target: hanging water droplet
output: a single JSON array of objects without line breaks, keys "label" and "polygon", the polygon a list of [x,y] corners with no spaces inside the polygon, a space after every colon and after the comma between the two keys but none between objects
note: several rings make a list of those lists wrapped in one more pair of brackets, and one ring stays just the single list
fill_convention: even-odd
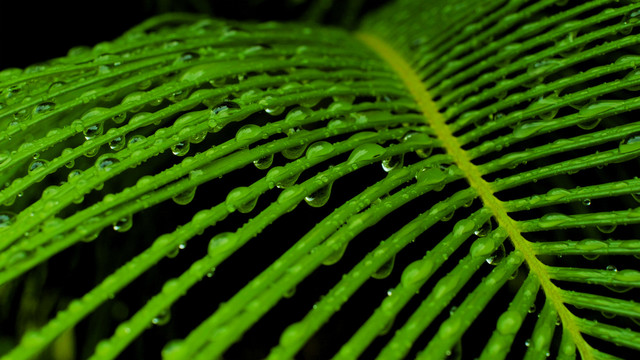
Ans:
[{"label": "hanging water droplet", "polygon": [[190,143],[187,141],[181,141],[171,146],[171,150],[174,155],[179,156],[184,156],[189,152],[190,148]]},{"label": "hanging water droplet", "polygon": [[385,148],[377,144],[372,143],[368,143],[357,146],[351,153],[347,161],[348,164],[352,164],[356,165],[357,163],[370,161],[378,158],[382,156],[386,152]]},{"label": "hanging water droplet", "polygon": [[492,228],[492,223],[491,218],[484,223],[484,224],[474,231],[474,234],[479,237],[485,237],[491,232]]},{"label": "hanging water droplet", "polygon": [[371,275],[372,278],[379,279],[384,279],[388,277],[391,273],[393,269],[395,260],[395,255],[394,255]]},{"label": "hanging water droplet", "polygon": [[[282,150],[282,155],[286,158],[292,160],[299,158],[303,154],[307,147],[309,143],[300,140],[299,144],[291,146],[289,148]],[[288,136],[297,135],[302,135],[309,132],[307,130],[299,129],[288,129]]]},{"label": "hanging water droplet", "polygon": [[109,142],[109,146],[111,150],[117,151],[121,150],[125,147],[126,143],[125,135],[121,135],[116,137]]},{"label": "hanging water droplet", "polygon": [[220,131],[226,124],[226,120],[234,114],[240,111],[240,105],[235,102],[231,101],[226,101],[219,104],[211,110],[208,123],[209,127],[215,131]]},{"label": "hanging water droplet", "polygon": [[529,121],[520,123],[514,128],[513,132],[513,136],[518,139],[526,138],[534,135],[541,131],[546,126],[545,122],[539,121]]},{"label": "hanging water droplet", "polygon": [[133,149],[138,148],[142,146],[146,143],[147,139],[144,135],[136,135],[132,136],[128,143],[128,148]]},{"label": "hanging water droplet", "polygon": [[36,173],[43,171],[48,164],[47,160],[40,159],[36,159],[31,162],[28,168],[28,172],[29,174]]},{"label": "hanging water droplet", "polygon": [[84,136],[86,140],[90,140],[95,138],[98,136],[102,135],[103,131],[103,126],[102,122],[97,124],[91,125],[85,128],[83,132]]},{"label": "hanging water droplet", "polygon": [[333,183],[332,182],[316,190],[310,194],[305,197],[305,202],[313,207],[321,207],[325,205],[329,200]]},{"label": "hanging water droplet", "polygon": [[497,266],[505,257],[505,253],[506,253],[505,249],[504,244],[501,244],[499,248],[491,256],[486,259],[486,262],[491,265]]},{"label": "hanging water droplet", "polygon": [[591,200],[587,198],[582,200],[583,205],[588,206],[592,205],[591,204]]},{"label": "hanging water droplet", "polygon": [[322,261],[322,264],[325,265],[329,266],[334,264],[338,262],[343,256],[346,250],[348,243],[349,242],[345,242],[336,249],[327,257]]},{"label": "hanging water droplet", "polygon": [[310,145],[306,153],[306,158],[312,159],[318,157],[323,157],[328,155],[334,152],[334,147],[331,143],[324,141],[319,141]]},{"label": "hanging water droplet", "polygon": [[606,268],[607,271],[610,271],[617,272],[617,268],[613,265],[608,265]]},{"label": "hanging water droplet", "polygon": [[129,214],[127,215],[122,217],[115,222],[113,224],[113,229],[118,232],[125,232],[132,228],[132,224],[133,226],[132,220],[132,216],[133,215]]},{"label": "hanging water droplet", "polygon": [[270,115],[275,116],[280,115],[285,110],[285,106],[281,104],[276,104],[275,98],[271,96],[267,96],[260,100],[259,103],[262,107],[263,106],[265,112]]},{"label": "hanging water droplet", "polygon": [[186,205],[190,203],[193,199],[195,196],[196,191],[196,187],[192,187],[184,191],[183,192],[173,196],[172,199],[176,204],[181,205]]},{"label": "hanging water droplet", "polygon": [[34,107],[33,112],[34,115],[39,114],[41,114],[52,111],[55,109],[56,104],[53,102],[42,102]]},{"label": "hanging water droplet", "polygon": [[0,212],[0,231],[6,230],[11,224],[13,224],[16,214],[12,212],[5,211],[1,211],[3,212]]},{"label": "hanging water droplet", "polygon": [[604,224],[600,225],[597,225],[596,227],[600,232],[605,233],[611,233],[616,230],[617,225],[616,224],[612,224],[606,225],[608,224]]},{"label": "hanging water droplet", "polygon": [[290,298],[294,296],[296,291],[296,287],[294,286],[283,293],[283,297],[286,298]]},{"label": "hanging water droplet", "polygon": [[636,151],[640,148],[640,135],[634,135],[636,136],[631,136],[622,140],[619,145],[619,152],[622,153],[626,153]]},{"label": "hanging water droplet", "polygon": [[296,126],[301,123],[313,113],[313,111],[307,107],[295,107],[288,112],[284,120],[291,126]]},{"label": "hanging water droplet", "polygon": [[257,169],[262,170],[268,169],[272,164],[274,159],[274,154],[272,153],[264,157],[254,160],[253,163]]},{"label": "hanging water droplet", "polygon": [[167,309],[161,312],[154,317],[151,322],[155,325],[160,326],[167,324],[170,320],[171,319],[171,315],[170,311]]},{"label": "hanging water droplet", "polygon": [[601,121],[600,117],[596,119],[592,119],[581,122],[577,124],[578,127],[584,130],[591,130],[595,128]]},{"label": "hanging water droplet", "polygon": [[237,210],[242,213],[247,213],[251,211],[255,206],[257,202],[258,198],[258,194],[252,188],[248,187],[238,187],[229,192],[226,198],[225,203],[228,210],[230,212]]},{"label": "hanging water droplet", "polygon": [[237,234],[230,232],[225,232],[218,234],[211,239],[208,246],[208,254],[211,256],[217,256],[222,255],[232,250],[236,244]]},{"label": "hanging water droplet", "polygon": [[261,127],[257,125],[253,124],[248,124],[241,127],[236,133],[235,137],[236,141],[240,142],[249,141],[255,140],[261,136],[263,132]]},{"label": "hanging water droplet", "polygon": [[190,137],[189,140],[190,143],[197,144],[201,142],[205,139],[207,135],[207,131],[203,131],[203,132],[198,133]]},{"label": "hanging water droplet", "polygon": [[170,102],[175,103],[179,102],[185,99],[189,96],[191,90],[187,89],[180,89],[170,94],[167,98]]},{"label": "hanging water droplet", "polygon": [[119,124],[125,121],[127,116],[126,112],[124,112],[113,116],[112,119],[115,122],[113,123]]},{"label": "hanging water droplet", "polygon": [[385,172],[389,172],[395,169],[403,166],[404,158],[404,154],[397,154],[399,155],[394,155],[390,157],[383,159],[381,163],[382,168]]},{"label": "hanging water droplet", "polygon": [[118,159],[114,157],[110,154],[105,154],[98,158],[97,162],[96,160],[96,165],[99,171],[110,171],[113,165],[119,163],[119,159]]}]

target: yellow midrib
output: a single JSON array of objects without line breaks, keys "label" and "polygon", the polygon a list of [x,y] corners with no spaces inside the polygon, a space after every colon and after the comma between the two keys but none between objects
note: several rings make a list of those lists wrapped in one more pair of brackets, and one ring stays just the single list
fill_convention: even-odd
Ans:
[{"label": "yellow midrib", "polygon": [[526,262],[530,269],[538,278],[546,296],[552,303],[560,317],[563,325],[576,345],[583,359],[587,360],[595,358],[592,349],[585,341],[571,313],[565,306],[558,288],[552,282],[544,264],[538,260],[533,249],[530,244],[523,236],[518,223],[509,216],[502,202],[494,196],[494,192],[490,184],[483,179],[479,170],[471,161],[467,153],[460,145],[456,137],[454,137],[443,116],[439,111],[435,103],[417,75],[406,61],[390,46],[386,42],[374,35],[357,31],[354,36],[365,44],[385,60],[400,77],[417,103],[426,120],[458,167],[464,174],[471,187],[475,189],[485,206],[491,210],[499,225],[506,230],[515,248],[522,253]]}]

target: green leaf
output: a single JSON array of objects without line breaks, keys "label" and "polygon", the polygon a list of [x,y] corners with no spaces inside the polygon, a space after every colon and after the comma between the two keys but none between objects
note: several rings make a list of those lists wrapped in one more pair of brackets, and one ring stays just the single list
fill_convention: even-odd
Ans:
[{"label": "green leaf", "polygon": [[[3,323],[17,323],[8,341],[17,343],[2,359],[26,359],[75,351],[93,359],[140,356],[160,352],[164,359],[261,358],[468,358],[585,359],[632,358],[640,348],[639,265],[640,182],[637,177],[640,136],[638,52],[640,3],[633,1],[490,0],[422,1],[397,0],[364,17],[357,32],[300,23],[245,23],[174,13],[149,19],[113,41],[69,50],[69,55],[25,68],[0,71],[0,297]],[[333,4],[319,0],[310,6],[305,19],[321,19]],[[351,1],[342,23],[351,25],[363,2]]]}]

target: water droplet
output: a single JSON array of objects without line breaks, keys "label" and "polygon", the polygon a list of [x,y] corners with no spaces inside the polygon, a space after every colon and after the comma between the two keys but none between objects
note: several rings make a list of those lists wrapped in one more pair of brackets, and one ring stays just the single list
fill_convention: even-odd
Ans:
[{"label": "water droplet", "polygon": [[393,269],[395,261],[395,255],[394,255],[371,275],[372,278],[379,279],[384,279],[388,277],[391,273]]},{"label": "water droplet", "polygon": [[189,140],[190,143],[197,144],[201,142],[205,139],[207,135],[207,131],[203,131],[203,132],[198,133],[190,137]]},{"label": "water droplet", "polygon": [[174,155],[179,156],[184,156],[189,152],[190,148],[190,143],[187,141],[181,141],[171,146],[171,150]]},{"label": "water droplet", "polygon": [[247,213],[251,211],[255,206],[257,202],[258,198],[258,194],[252,188],[248,187],[238,187],[228,193],[225,203],[228,210],[230,212],[237,210],[242,213]]},{"label": "water droplet", "polygon": [[132,136],[128,143],[128,148],[133,149],[138,148],[142,146],[146,143],[147,139],[144,135],[136,135]]},{"label": "water droplet", "polygon": [[399,154],[383,159],[381,163],[382,168],[385,172],[389,172],[395,169],[403,166],[404,158],[404,154]]},{"label": "water droplet", "polygon": [[310,159],[318,157],[323,157],[333,153],[335,147],[331,143],[324,141],[319,141],[310,145],[306,153],[306,157]]},{"label": "water droplet", "polygon": [[417,182],[422,183],[428,185],[441,185],[447,177],[446,173],[438,166],[433,166],[431,167],[423,168],[417,173],[415,177]]},{"label": "water droplet", "polygon": [[597,225],[596,227],[600,232],[608,234],[608,233],[612,233],[616,229],[617,225],[616,224],[612,224],[606,225],[608,224],[603,224],[601,225]]},{"label": "water droplet", "polygon": [[640,149],[640,135],[635,135],[622,140],[619,145],[619,152],[622,153],[627,153],[636,151]]},{"label": "water droplet", "polygon": [[329,200],[333,183],[332,182],[316,190],[310,194],[305,197],[305,202],[313,207],[321,207],[325,205]]},{"label": "water droplet", "polygon": [[[547,108],[552,107],[557,104],[560,100],[557,95],[553,94],[546,97],[539,97],[537,101],[531,103],[531,105],[526,109],[529,111],[539,111]],[[547,111],[543,113],[538,114],[539,118],[546,121],[553,119],[557,114],[559,109],[555,108]]]},{"label": "water droplet", "polygon": [[283,293],[283,297],[286,298],[290,298],[294,296],[296,291],[296,287],[294,286]]},{"label": "water droplet", "polygon": [[29,174],[36,173],[43,171],[48,164],[47,160],[40,159],[36,159],[31,162],[28,168],[28,172]]},{"label": "water droplet", "polygon": [[282,114],[285,109],[285,106],[281,104],[276,104],[274,100],[275,98],[271,96],[267,96],[260,100],[259,103],[262,107],[263,106],[265,112],[270,115],[275,116]]},{"label": "water droplet", "polygon": [[240,105],[235,102],[231,101],[226,101],[219,104],[211,110],[208,123],[209,127],[215,131],[220,131],[226,124],[226,120],[234,114],[240,111]]},{"label": "water droplet", "polygon": [[[303,154],[309,144],[301,140],[299,144],[291,146],[288,148],[282,151],[282,155],[289,160],[293,160],[299,158]],[[302,135],[308,132],[307,130],[297,129],[298,130],[291,129],[287,132],[289,136],[296,134],[297,135]]]},{"label": "water droplet", "polygon": [[505,258],[505,249],[504,244],[500,244],[500,246],[491,256],[486,259],[486,262],[491,265],[496,266]]},{"label": "water droplet", "polygon": [[592,205],[591,204],[591,200],[587,198],[582,200],[583,205],[588,206]]},{"label": "water droplet", "polygon": [[172,199],[176,204],[181,205],[186,205],[190,203],[193,199],[195,196],[196,191],[196,187],[192,187],[172,197]]},{"label": "water droplet", "polygon": [[596,119],[593,119],[584,121],[577,124],[578,127],[584,130],[591,130],[595,128],[601,121],[600,117]]},{"label": "water droplet", "polygon": [[105,171],[110,171],[112,166],[118,163],[119,163],[119,159],[118,159],[114,157],[110,154],[105,154],[98,158],[96,162],[96,167],[97,165],[98,170]]},{"label": "water droplet", "polygon": [[608,265],[606,268],[607,271],[611,271],[616,272],[618,271],[616,267],[613,265]]},{"label": "water droplet", "polygon": [[170,102],[175,103],[179,102],[185,99],[189,96],[191,90],[187,89],[180,89],[170,94],[167,98]]},{"label": "water droplet", "polygon": [[236,245],[236,241],[237,235],[231,232],[224,232],[219,234],[218,234],[211,239],[208,248],[208,254],[211,256],[216,256],[220,255],[225,254],[233,250],[234,246]]},{"label": "water droplet", "polygon": [[109,142],[109,146],[111,150],[117,151],[121,150],[125,147],[126,143],[125,135],[121,135],[116,137]]},{"label": "water droplet", "polygon": [[151,322],[155,325],[160,326],[167,324],[170,320],[171,318],[171,314],[170,312],[167,308],[166,310],[164,310],[153,318]]},{"label": "water droplet", "polygon": [[248,124],[241,127],[237,132],[235,136],[236,141],[241,142],[246,141],[250,141],[260,138],[263,132],[261,127],[257,125],[253,124]]},{"label": "water droplet", "polygon": [[291,126],[296,126],[301,123],[311,115],[313,111],[307,107],[295,107],[288,112],[284,120]]},{"label": "water droplet", "polygon": [[411,286],[417,284],[426,279],[430,276],[433,268],[433,262],[427,258],[422,260],[418,260],[408,265],[404,270],[401,276],[401,280],[402,284],[406,287]]},{"label": "water droplet", "polygon": [[56,104],[53,102],[43,102],[36,105],[36,106],[33,110],[33,114],[41,114],[52,111],[55,109]]},{"label": "water droplet", "polygon": [[336,249],[327,257],[322,261],[322,264],[327,266],[332,265],[338,262],[343,256],[346,250],[348,243],[349,242],[345,242]]},{"label": "water droplet", "polygon": [[181,54],[176,61],[177,62],[188,62],[196,60],[201,56],[197,53],[193,52],[185,52]]},{"label": "water droplet", "polygon": [[113,224],[113,229],[118,232],[125,232],[132,228],[133,223],[132,220],[132,216],[133,215],[129,214],[127,215],[122,217],[115,222]]},{"label": "water droplet", "polygon": [[474,257],[481,257],[485,258],[494,251],[494,240],[490,237],[481,237],[476,240],[472,245],[470,249],[470,254]]},{"label": "water droplet", "polygon": [[520,123],[514,128],[513,132],[513,136],[518,139],[526,138],[532,136],[536,134],[540,131],[546,126],[545,122],[539,121],[529,121]]},{"label": "water droplet", "polygon": [[534,313],[536,310],[536,305],[534,304],[532,304],[528,310],[528,313]]},{"label": "water droplet", "polygon": [[480,238],[485,237],[491,232],[492,228],[492,223],[491,219],[489,219],[484,223],[479,228],[474,231],[474,234]]},{"label": "water droplet", "polygon": [[0,231],[4,230],[10,226],[14,221],[16,214],[12,212],[5,211],[1,211],[3,212],[0,212]]},{"label": "water droplet", "polygon": [[347,161],[348,164],[352,164],[356,165],[358,163],[371,161],[376,159],[380,157],[386,152],[385,148],[377,144],[368,143],[366,144],[362,144],[356,147],[351,153]]},{"label": "water droplet", "polygon": [[257,169],[262,170],[268,169],[272,164],[274,159],[274,154],[272,153],[264,157],[254,160],[253,163]]},{"label": "water droplet", "polygon": [[91,125],[85,128],[83,131],[84,136],[86,140],[90,140],[95,138],[98,136],[102,135],[103,131],[103,126],[102,122],[97,124]]},{"label": "water droplet", "polygon": [[112,119],[115,122],[113,123],[119,124],[125,121],[127,116],[126,112],[124,112],[113,116]]}]

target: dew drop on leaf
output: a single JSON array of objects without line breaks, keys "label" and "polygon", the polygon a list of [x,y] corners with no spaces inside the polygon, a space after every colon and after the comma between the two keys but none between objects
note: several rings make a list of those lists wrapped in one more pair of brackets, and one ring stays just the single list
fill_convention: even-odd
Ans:
[{"label": "dew drop on leaf", "polygon": [[240,142],[245,141],[251,141],[256,139],[261,136],[263,132],[261,127],[257,125],[252,124],[248,124],[241,127],[236,133],[235,137],[236,141]]},{"label": "dew drop on leaf", "polygon": [[224,254],[232,250],[236,244],[237,234],[230,232],[224,232],[214,236],[210,241],[208,247],[208,254],[211,256],[215,256]]},{"label": "dew drop on leaf", "polygon": [[169,310],[167,309],[165,310],[164,310],[156,316],[151,320],[152,324],[159,326],[165,325],[169,322],[171,318],[171,314]]},{"label": "dew drop on leaf", "polygon": [[620,153],[625,153],[632,152],[636,151],[640,149],[640,135],[636,135],[624,139],[621,141],[618,148]]},{"label": "dew drop on leaf", "polygon": [[329,200],[333,183],[330,183],[316,190],[310,194],[305,197],[305,202],[313,207],[321,207],[325,205]]},{"label": "dew drop on leaf", "polygon": [[120,160],[114,157],[110,154],[105,154],[98,158],[96,162],[96,167],[101,171],[110,171],[113,165],[117,164]]},{"label": "dew drop on leaf", "polygon": [[230,212],[237,210],[242,213],[247,213],[251,211],[255,206],[257,202],[258,198],[258,194],[252,188],[248,187],[238,187],[229,192],[226,198],[225,203],[228,210]]},{"label": "dew drop on leaf", "polygon": [[371,275],[372,278],[379,279],[384,279],[388,277],[391,273],[393,269],[395,261],[395,255],[394,255]]},{"label": "dew drop on leaf", "polygon": [[48,165],[48,161],[41,159],[36,159],[31,162],[28,168],[28,172],[29,174],[41,172]]},{"label": "dew drop on leaf", "polygon": [[190,148],[190,143],[187,141],[181,141],[171,146],[171,150],[174,155],[179,156],[184,156],[189,152]]},{"label": "dew drop on leaf", "polygon": [[5,211],[1,212],[0,213],[0,231],[1,231],[9,227],[13,222],[15,218],[16,214],[11,212]]},{"label": "dew drop on leaf", "polygon": [[479,237],[485,237],[491,232],[492,228],[492,223],[490,219],[484,223],[477,229],[474,232],[475,235]]},{"label": "dew drop on leaf", "polygon": [[91,125],[87,127],[83,130],[83,134],[86,140],[90,140],[102,135],[103,131],[103,126],[102,122],[97,124]]},{"label": "dew drop on leaf", "polygon": [[333,153],[335,147],[331,143],[324,141],[319,141],[314,143],[309,146],[306,152],[306,158],[312,159],[318,157],[323,157]]},{"label": "dew drop on leaf", "polygon": [[190,203],[193,199],[195,196],[196,191],[196,187],[192,187],[192,188],[186,190],[172,197],[172,199],[176,204],[181,205],[186,205]]},{"label": "dew drop on leaf", "polygon": [[54,102],[42,102],[35,106],[33,110],[33,114],[40,114],[44,113],[49,112],[55,109],[55,105],[56,106]]},{"label": "dew drop on leaf", "polygon": [[274,154],[272,153],[264,157],[254,160],[253,163],[257,169],[261,170],[265,170],[269,168],[272,164],[274,159]]},{"label": "dew drop on leaf", "polygon": [[118,232],[125,232],[132,228],[133,223],[132,220],[132,216],[133,215],[129,214],[127,215],[122,217],[115,222],[113,224],[113,229]]},{"label": "dew drop on leaf", "polygon": [[616,224],[612,224],[608,225],[602,224],[604,225],[597,225],[596,227],[600,232],[608,234],[608,233],[612,233],[616,229],[617,225]]},{"label": "dew drop on leaf", "polygon": [[322,261],[322,264],[327,266],[332,265],[338,262],[343,256],[346,250],[348,243],[349,242],[345,242],[345,243],[341,245]]},{"label": "dew drop on leaf", "polygon": [[404,158],[404,154],[399,154],[383,159],[381,163],[382,168],[385,172],[389,172],[395,169],[403,166]]},{"label": "dew drop on leaf", "polygon": [[117,151],[121,150],[125,147],[126,143],[125,135],[121,135],[116,137],[109,142],[109,146],[111,150]]}]

